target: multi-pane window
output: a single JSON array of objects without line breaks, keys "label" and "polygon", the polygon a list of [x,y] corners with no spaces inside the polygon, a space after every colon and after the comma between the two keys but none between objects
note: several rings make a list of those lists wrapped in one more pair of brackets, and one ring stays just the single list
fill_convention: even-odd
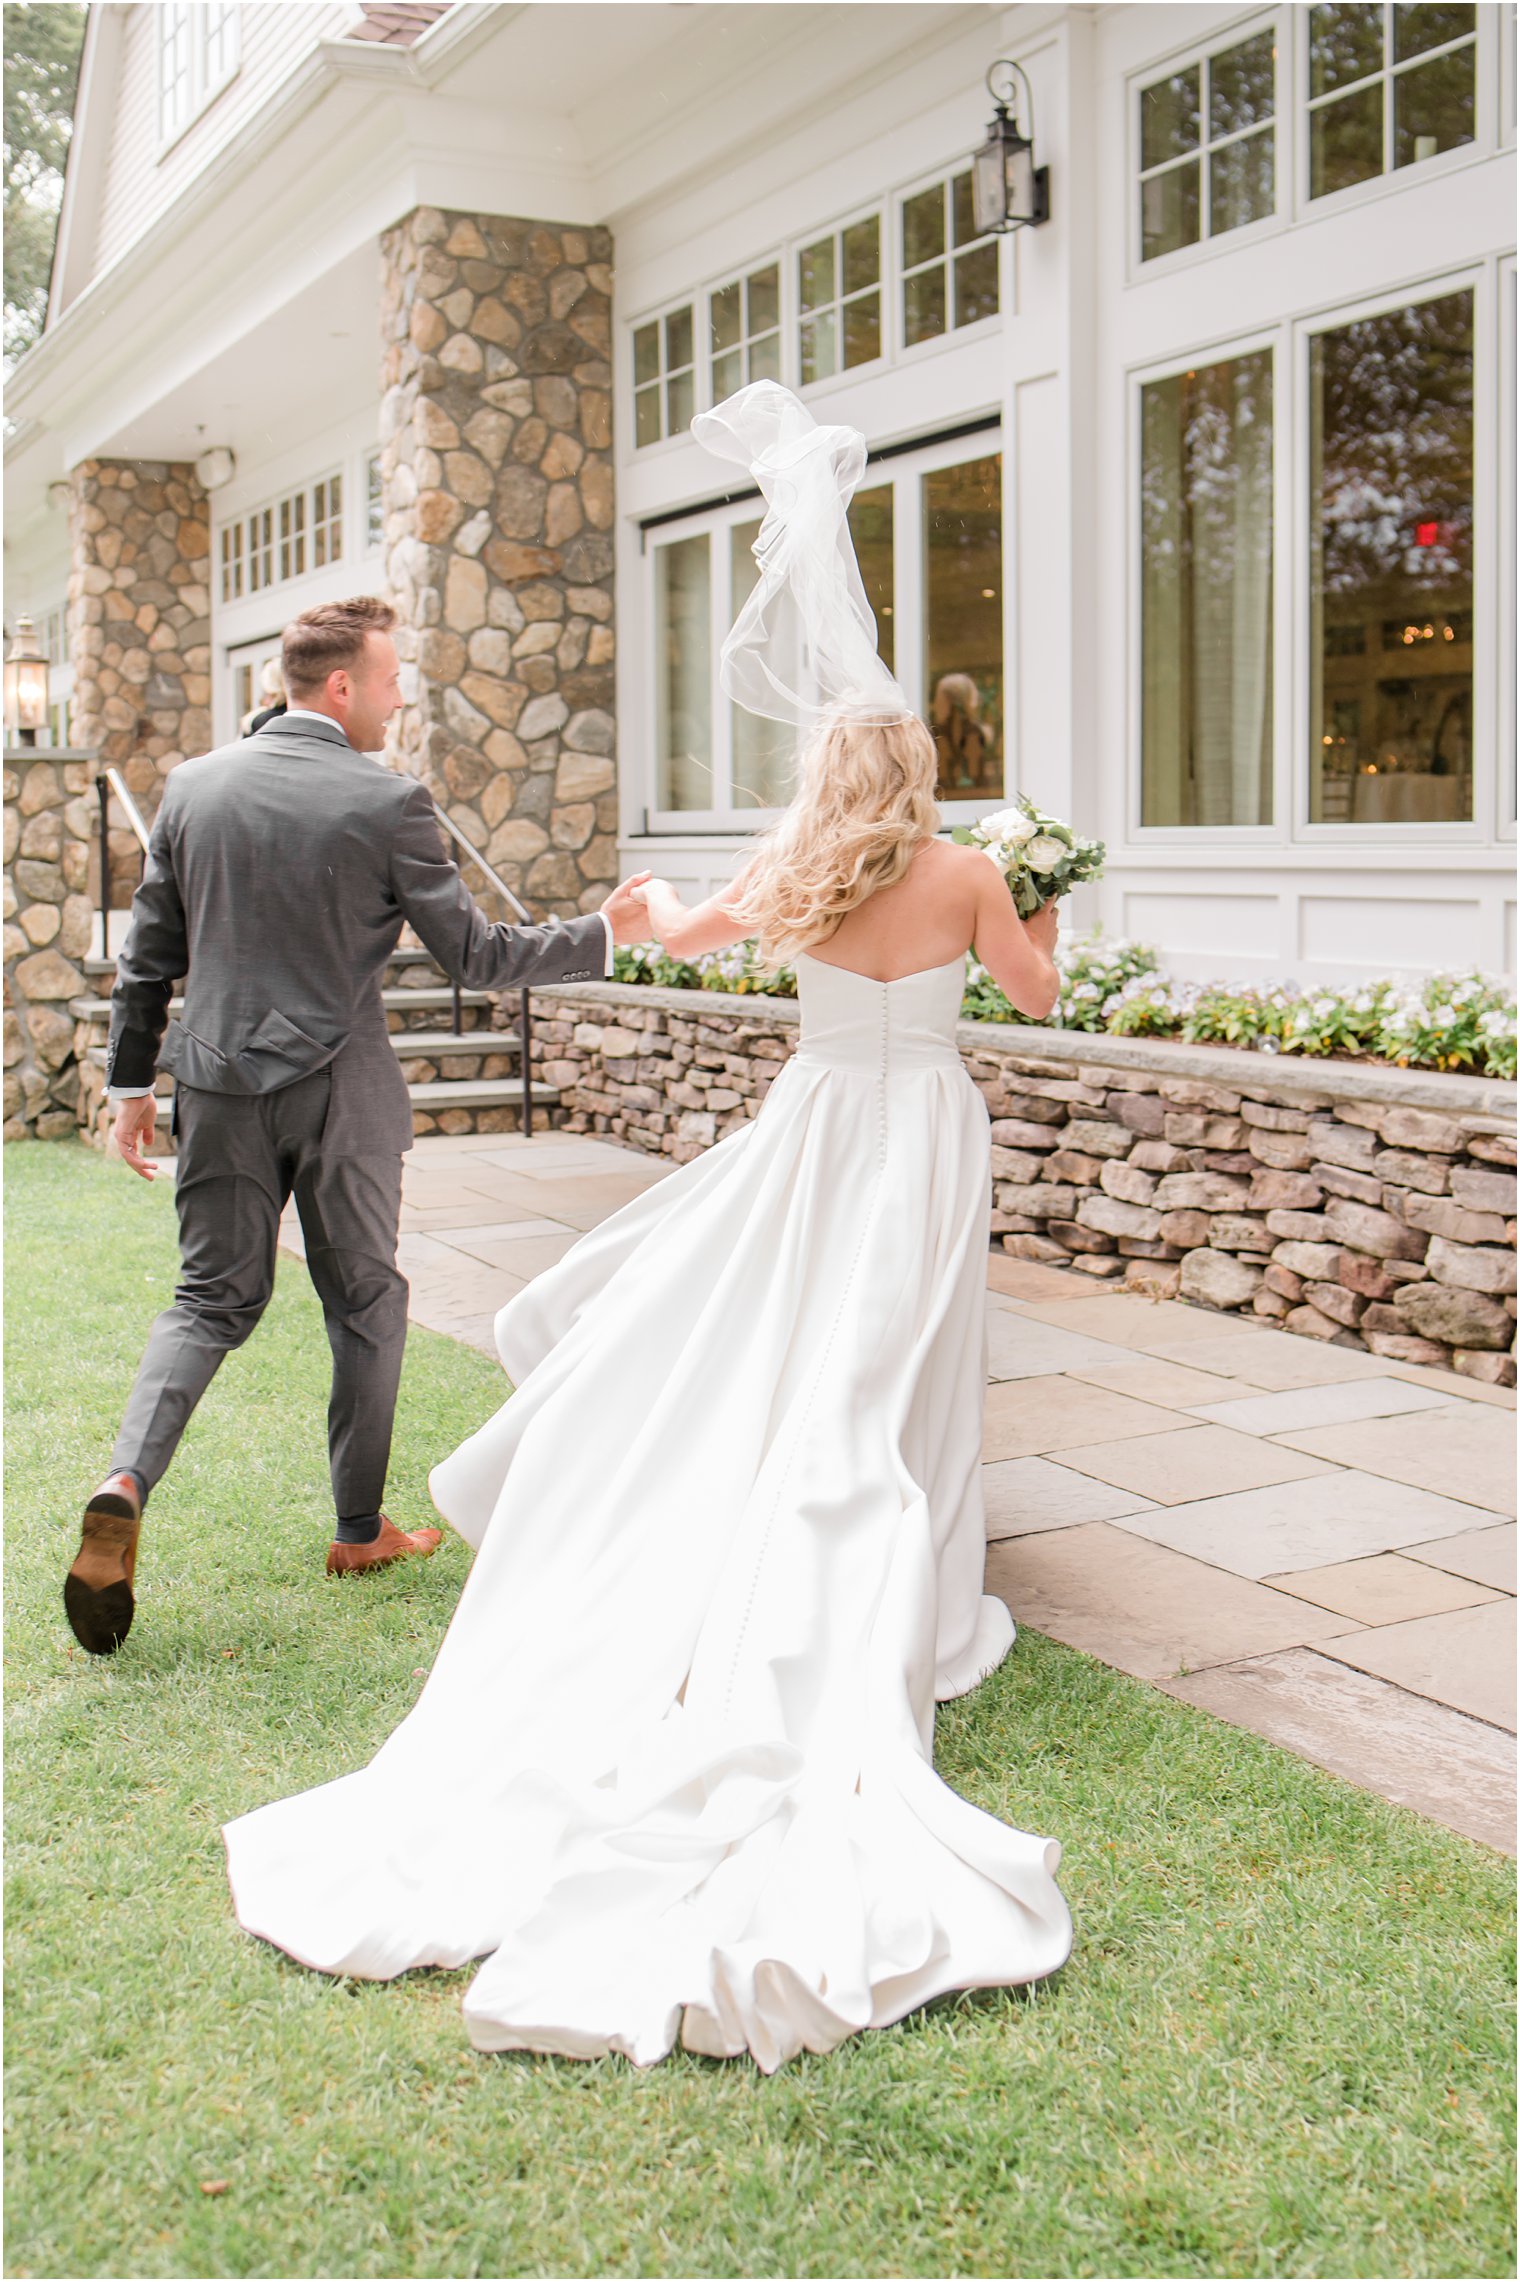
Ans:
[{"label": "multi-pane window", "polygon": [[800,250],[798,255],[799,367],[803,386],[876,359],[882,354],[880,217],[876,214],[829,233]]},{"label": "multi-pane window", "polygon": [[161,142],[172,141],[236,73],[239,59],[239,7],[216,0],[162,0],[155,10],[159,130]]},{"label": "multi-pane window", "polygon": [[304,574],[306,566],[305,549],[305,526],[306,498],[304,492],[288,496],[278,503],[279,541],[279,577],[282,582]]},{"label": "multi-pane window", "polygon": [[222,525],[218,537],[220,599],[227,604],[343,560],[342,474],[333,474],[281,496],[278,500]]},{"label": "multi-pane window", "polygon": [[[878,650],[930,727],[939,757],[938,797],[946,802],[1000,800],[1004,787],[1000,455],[948,458],[944,446],[878,468],[849,505],[849,529],[867,601],[875,618]],[[793,794],[797,733],[788,726],[750,713],[727,699],[716,684],[718,637],[736,618],[758,579],[753,550],[762,525],[752,508],[737,505],[713,510],[701,528],[652,544],[654,811],[677,815],[708,812],[735,820],[784,805]],[[805,659],[778,660],[780,675],[806,687]]]},{"label": "multi-pane window", "polygon": [[1331,823],[1467,821],[1472,816],[1473,601],[1474,297],[1463,290],[1315,333],[1310,354],[1310,500],[1311,822]]},{"label": "multi-pane window", "polygon": [[374,452],[366,460],[366,552],[375,552],[381,549],[384,539],[384,509],[381,455]]},{"label": "multi-pane window", "polygon": [[1309,91],[1309,196],[1316,199],[1473,141],[1476,130],[1476,7],[1467,4],[1370,5],[1312,5],[1308,11]]},{"label": "multi-pane window", "polygon": [[1140,193],[1140,257],[1146,261],[1233,230],[1272,214],[1275,203],[1275,104],[1276,34],[1271,25],[1141,88],[1139,98]]},{"label": "multi-pane window", "polygon": [[333,474],[312,486],[312,556],[314,568],[322,568],[337,562],[342,558],[342,479],[340,474]]},{"label": "multi-pane window", "polygon": [[223,525],[220,532],[220,577],[222,602],[227,603],[241,598],[244,590],[243,521],[239,519]]},{"label": "multi-pane window", "polygon": [[746,383],[761,379],[781,380],[780,266],[774,261],[713,291],[708,298],[713,401],[721,401]]},{"label": "multi-pane window", "polygon": [[1194,368],[1147,385],[1141,391],[1141,821],[1160,827],[1265,825],[1272,821],[1273,390],[1271,353],[1265,350]]},{"label": "multi-pane window", "polygon": [[635,446],[644,446],[684,432],[695,410],[694,334],[693,309],[690,303],[636,328],[633,335]]},{"label": "multi-pane window", "polygon": [[901,256],[904,347],[912,347],[998,313],[999,303],[997,238],[977,236],[972,209],[970,170],[906,198],[901,209]]}]

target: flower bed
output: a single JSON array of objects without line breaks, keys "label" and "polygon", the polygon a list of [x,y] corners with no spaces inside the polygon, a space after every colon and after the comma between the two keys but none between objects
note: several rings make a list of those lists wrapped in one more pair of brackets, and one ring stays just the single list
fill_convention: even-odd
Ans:
[{"label": "flower bed", "polygon": [[[1093,935],[1060,948],[1061,999],[1046,1023],[1033,1023],[1015,1010],[983,967],[969,959],[963,1015],[967,1020],[1255,1048],[1266,1053],[1350,1059],[1514,1079],[1516,1073],[1516,1006],[1508,986],[1477,974],[1436,975],[1419,985],[1383,980],[1342,988],[1274,984],[1182,983],[1165,977],[1152,948]],[[795,976],[788,968],[768,982],[747,942],[692,962],[676,961],[657,948],[617,951],[614,976],[619,981],[740,994],[795,997]]]}]

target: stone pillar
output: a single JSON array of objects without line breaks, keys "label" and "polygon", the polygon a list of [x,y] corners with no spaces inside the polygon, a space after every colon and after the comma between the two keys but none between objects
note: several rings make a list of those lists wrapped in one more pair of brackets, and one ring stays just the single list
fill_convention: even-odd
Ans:
[{"label": "stone pillar", "polygon": [[393,757],[429,783],[441,803],[538,917],[596,908],[617,876],[615,766],[609,234],[534,221],[419,208],[382,237],[382,475],[388,586],[403,620],[397,638],[411,686]]},{"label": "stone pillar", "polygon": [[74,752],[8,749],[4,764],[4,1138],[59,1138],[75,1133],[81,1095],[81,1069],[76,1057],[76,1025],[68,1003],[87,990],[83,962],[92,940],[93,910],[86,888],[90,865],[93,759]]},{"label": "stone pillar", "polygon": [[[148,821],[155,814],[163,778],[174,764],[211,746],[210,524],[208,500],[188,464],[91,460],[73,470],[69,633],[73,680],[71,741],[118,767]],[[118,903],[129,903],[140,851],[129,832],[112,836]]]}]

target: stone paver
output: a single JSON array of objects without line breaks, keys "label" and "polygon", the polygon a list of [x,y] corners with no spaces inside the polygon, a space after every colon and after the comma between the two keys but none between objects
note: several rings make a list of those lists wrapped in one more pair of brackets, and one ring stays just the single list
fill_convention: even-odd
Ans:
[{"label": "stone paver", "polygon": [[1510,1523],[1477,1529],[1470,1533],[1428,1543],[1418,1542],[1405,1548],[1407,1556],[1461,1577],[1497,1587],[1514,1596],[1516,1589],[1517,1524]]},{"label": "stone paver", "polygon": [[1389,1551],[1357,1560],[1266,1575],[1262,1582],[1350,1617],[1365,1625],[1381,1626],[1506,1598],[1501,1591]]},{"label": "stone paver", "polygon": [[1277,1437],[1276,1444],[1402,1483],[1429,1488],[1501,1514],[1515,1514],[1515,1439],[1513,1418],[1459,1404],[1413,1416],[1316,1429]]},{"label": "stone paver", "polygon": [[1132,1531],[1241,1575],[1262,1578],[1304,1568],[1326,1566],[1431,1540],[1445,1533],[1455,1538],[1467,1535],[1482,1517],[1470,1506],[1409,1485],[1390,1483],[1349,1470],[1324,1467],[1316,1479],[1262,1487],[1235,1494],[1206,1495],[1169,1509],[1162,1506],[1125,1518]]},{"label": "stone paver", "polygon": [[1034,1455],[1090,1443],[1168,1433],[1175,1428],[1175,1413],[1066,1378],[1042,1379],[1033,1400],[1023,1381],[1011,1380],[995,1383],[986,1390],[983,1459],[994,1460]]},{"label": "stone paver", "polygon": [[1500,1729],[1383,1680],[1358,1672],[1314,1649],[1294,1647],[1158,1683],[1166,1692],[1308,1758],[1337,1775],[1500,1851],[1514,1852],[1516,1750],[1514,1738]]},{"label": "stone paver", "polygon": [[[1452,1374],[1305,1340],[1205,1310],[1092,1287],[1080,1274],[992,1255],[988,1263],[987,1579],[1020,1620],[1474,1839],[1514,1852],[1514,1523],[1509,1523],[1514,1395]],[[494,1316],[543,1265],[674,1168],[601,1139],[551,1132],[526,1142],[518,1135],[427,1136],[407,1158],[402,1253],[414,1319],[494,1355]],[[301,1249],[292,1213],[281,1242]]]},{"label": "stone paver", "polygon": [[984,1463],[982,1474],[988,1540],[1146,1511],[1149,1501],[1079,1474],[1042,1456],[1031,1456]]},{"label": "stone paver", "polygon": [[1326,1652],[1361,1670],[1381,1676],[1414,1693],[1434,1699],[1513,1733],[1516,1725],[1514,1678],[1514,1606],[1507,1597],[1484,1605],[1362,1630],[1354,1641],[1336,1641]]},{"label": "stone paver", "polygon": [[1450,1396],[1392,1379],[1371,1377],[1188,1406],[1198,1418],[1246,1433],[1271,1437],[1326,1426],[1382,1418],[1447,1406]]},{"label": "stone paver", "polygon": [[1327,1464],[1267,1441],[1216,1426],[1177,1427],[1175,1414],[1165,1414],[1166,1432],[1147,1433],[1145,1442],[1110,1440],[1064,1450],[1062,1462],[1118,1487],[1132,1489],[1162,1505],[1176,1505],[1285,1482],[1295,1482],[1331,1471]]},{"label": "stone paver", "polygon": [[1354,1621],[1137,1537],[1111,1523],[1094,1523],[999,1540],[988,1549],[988,1589],[1001,1595],[1019,1619],[1126,1672],[1148,1679],[1168,1678],[1254,1654],[1361,1630]]}]

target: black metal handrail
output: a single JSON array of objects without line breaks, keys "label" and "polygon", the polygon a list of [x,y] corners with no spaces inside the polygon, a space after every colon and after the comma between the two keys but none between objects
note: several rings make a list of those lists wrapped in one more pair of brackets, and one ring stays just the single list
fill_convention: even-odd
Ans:
[{"label": "black metal handrail", "polygon": [[[435,802],[438,820],[448,834],[475,864],[483,876],[521,921],[530,921],[529,911],[444,809]],[[531,1059],[531,1007],[529,990],[525,985],[520,992],[519,1030],[520,1042],[519,1052],[522,1093],[522,1130],[524,1138],[532,1137],[533,1105]],[[454,1033],[462,1036],[462,995],[457,980],[453,985]]]},{"label": "black metal handrail", "polygon": [[[101,958],[109,960],[109,920],[112,882],[109,837],[109,808],[114,793],[146,858],[149,848],[149,830],[119,770],[112,764],[95,776],[98,805],[100,880]],[[521,921],[531,920],[527,908],[442,807],[435,807],[439,823]],[[531,1061],[531,1005],[529,989],[525,986],[520,991],[519,1035],[522,1096],[522,1130],[525,1138],[532,1137],[533,1097]],[[462,1036],[462,990],[457,980],[452,983],[454,1036]]]}]

